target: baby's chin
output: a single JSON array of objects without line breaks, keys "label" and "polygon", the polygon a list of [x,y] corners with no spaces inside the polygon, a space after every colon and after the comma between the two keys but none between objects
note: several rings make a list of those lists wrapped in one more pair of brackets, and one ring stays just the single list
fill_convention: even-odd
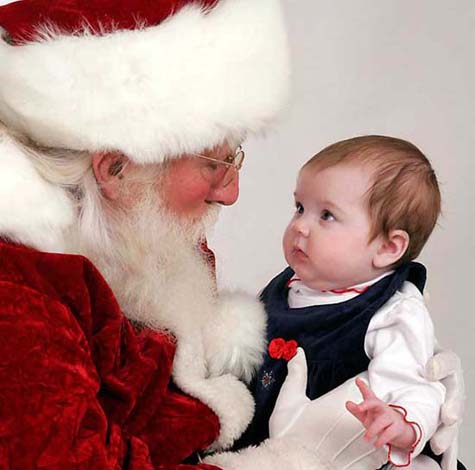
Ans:
[{"label": "baby's chin", "polygon": [[335,279],[323,276],[316,273],[310,273],[301,266],[295,264],[295,267],[291,265],[290,266],[294,271],[296,276],[302,281],[305,286],[311,289],[318,291],[322,291],[339,290],[348,288],[359,283],[348,280],[343,281],[343,283],[341,279]]},{"label": "baby's chin", "polygon": [[295,276],[307,287],[314,290],[325,290],[325,287],[320,287],[326,285],[322,280],[317,277],[310,275],[307,271],[297,264],[293,265],[289,263],[289,265],[295,273]]},{"label": "baby's chin", "polygon": [[348,273],[338,272],[341,270],[331,270],[319,269],[319,266],[314,263],[308,255],[300,250],[293,249],[284,251],[284,255],[288,265],[291,267],[295,274],[308,288],[320,291],[325,291],[345,289],[365,281],[360,281],[358,276],[362,276],[360,272],[357,276],[348,276]]}]

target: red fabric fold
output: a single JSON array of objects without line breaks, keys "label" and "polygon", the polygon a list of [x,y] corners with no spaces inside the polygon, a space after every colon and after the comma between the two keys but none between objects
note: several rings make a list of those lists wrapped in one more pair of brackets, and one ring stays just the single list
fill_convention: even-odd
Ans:
[{"label": "red fabric fold", "polygon": [[5,470],[23,470],[37,468],[44,470],[96,469],[163,470],[200,468],[210,470],[211,466],[180,465],[189,456],[208,447],[219,435],[219,420],[207,406],[175,389],[170,383],[175,347],[174,339],[165,333],[146,330],[137,333],[123,316],[111,291],[101,276],[88,260],[79,256],[40,253],[21,246],[0,242],[0,469]]}]

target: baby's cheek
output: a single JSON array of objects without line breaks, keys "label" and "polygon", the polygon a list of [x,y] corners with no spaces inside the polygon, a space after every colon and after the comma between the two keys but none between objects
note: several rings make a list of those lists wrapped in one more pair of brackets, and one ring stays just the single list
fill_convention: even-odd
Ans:
[{"label": "baby's cheek", "polygon": [[288,265],[292,267],[293,269],[293,262],[291,252],[292,251],[291,249],[284,246],[283,252],[284,254],[285,259]]},{"label": "baby's cheek", "polygon": [[324,259],[329,260],[339,257],[342,250],[342,246],[337,236],[329,236],[323,239],[315,240],[311,240],[310,248],[311,252],[317,254],[320,259]]},{"label": "baby's cheek", "polygon": [[284,232],[282,240],[282,248],[285,256],[287,257],[290,251],[292,243],[292,238],[291,233],[289,225]]}]

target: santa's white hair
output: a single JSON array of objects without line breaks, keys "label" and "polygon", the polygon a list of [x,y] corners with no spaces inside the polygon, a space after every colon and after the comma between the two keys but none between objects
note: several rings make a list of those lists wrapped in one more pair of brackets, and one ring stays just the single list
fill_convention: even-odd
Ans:
[{"label": "santa's white hair", "polygon": [[[65,252],[83,254],[92,261],[109,283],[125,314],[131,319],[156,329],[165,328],[178,334],[182,324],[194,323],[205,316],[215,302],[216,292],[213,274],[198,247],[206,232],[216,221],[219,210],[217,205],[210,204],[207,212],[199,221],[192,221],[170,214],[164,207],[159,189],[168,165],[166,161],[160,164],[134,165],[122,182],[121,192],[128,193],[141,187],[140,194],[134,194],[134,205],[125,209],[104,197],[93,171],[91,154],[72,150],[43,148],[16,135],[25,152],[43,178],[52,184],[63,187],[76,209],[75,221],[68,229],[65,238]],[[189,298],[193,298],[193,313],[189,308]]]}]

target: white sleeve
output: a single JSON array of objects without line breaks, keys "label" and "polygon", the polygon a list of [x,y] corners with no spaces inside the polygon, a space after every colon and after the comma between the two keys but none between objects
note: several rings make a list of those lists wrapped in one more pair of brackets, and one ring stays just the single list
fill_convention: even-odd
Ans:
[{"label": "white sleeve", "polygon": [[407,281],[401,290],[384,306],[375,314],[369,325],[365,340],[365,350],[370,362],[368,369],[370,386],[377,396],[387,403],[402,407],[407,413],[407,420],[415,422],[420,426],[421,435],[418,443],[411,455],[392,449],[390,457],[393,464],[404,465],[411,458],[419,454],[426,443],[435,432],[439,422],[440,408],[445,398],[445,389],[441,383],[428,381],[424,374],[426,361],[433,356],[435,339],[433,324],[422,297],[416,287]]}]

